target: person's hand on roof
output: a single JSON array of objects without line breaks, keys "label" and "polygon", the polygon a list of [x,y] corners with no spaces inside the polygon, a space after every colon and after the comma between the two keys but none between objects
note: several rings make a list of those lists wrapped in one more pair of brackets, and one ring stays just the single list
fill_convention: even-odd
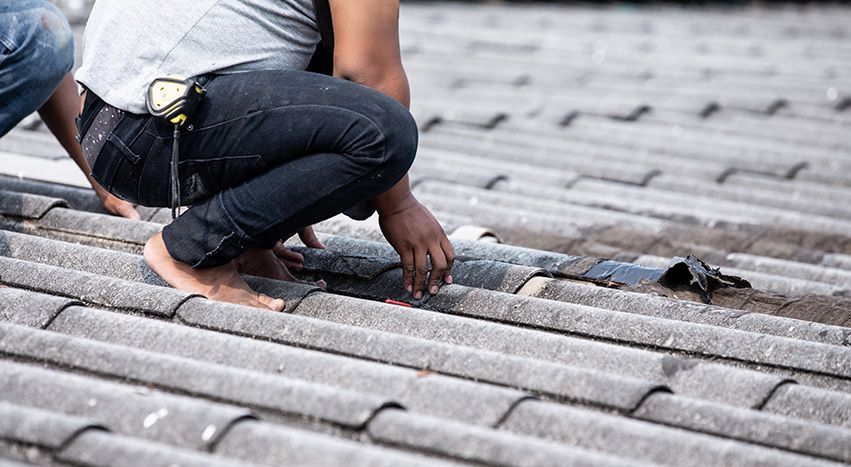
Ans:
[{"label": "person's hand on roof", "polygon": [[[294,271],[302,271],[304,267],[304,257],[299,253],[291,250],[285,246],[283,240],[273,247],[274,252],[287,269]],[[310,248],[325,249],[325,245],[317,238],[311,225],[298,232],[298,236],[304,245]]]},{"label": "person's hand on roof", "polygon": [[97,182],[90,178],[89,179],[90,183],[97,195],[106,211],[114,215],[134,220],[140,220],[141,218],[134,205],[111,194],[101,187]]},{"label": "person's hand on roof", "polygon": [[403,270],[403,281],[405,289],[418,300],[423,297],[423,287],[428,283],[428,292],[433,295],[438,293],[442,282],[450,285],[453,280],[451,271],[455,258],[455,252],[441,225],[425,206],[421,204],[408,192],[409,196],[388,211],[379,210],[379,224],[383,234],[400,256]]}]

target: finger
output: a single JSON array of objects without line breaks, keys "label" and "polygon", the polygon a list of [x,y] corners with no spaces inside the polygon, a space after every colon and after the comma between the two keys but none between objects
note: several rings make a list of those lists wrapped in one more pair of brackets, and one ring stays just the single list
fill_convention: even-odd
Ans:
[{"label": "finger", "polygon": [[403,275],[403,284],[406,291],[413,294],[413,279],[415,270],[415,266],[412,251],[403,251],[400,255],[400,260],[402,265]]},{"label": "finger", "polygon": [[132,204],[124,202],[120,204],[117,208],[117,214],[122,217],[133,220],[140,220],[141,218],[139,213]]},{"label": "finger", "polygon": [[321,249],[325,249],[325,245],[318,239],[312,227],[310,225],[298,232],[299,237],[304,244],[308,247]]},{"label": "finger", "polygon": [[413,297],[418,300],[422,298],[423,294],[422,290],[425,284],[428,273],[428,256],[426,250],[415,250],[414,257],[415,272],[413,284]]},{"label": "finger", "polygon": [[443,275],[443,279],[446,284],[452,284],[453,280],[452,273],[452,269],[454,265],[456,258],[456,254],[454,248],[451,243],[445,236],[441,242],[441,246],[446,259],[447,265],[447,269]]},{"label": "finger", "polygon": [[441,246],[438,244],[433,246],[429,253],[431,258],[432,270],[429,276],[429,282],[428,289],[430,294],[434,295],[439,292],[441,281],[442,281],[447,270],[447,261],[443,250]]},{"label": "finger", "polygon": [[286,267],[295,270],[303,270],[304,264],[304,256],[287,248],[280,243],[278,243],[272,248],[275,254]]}]

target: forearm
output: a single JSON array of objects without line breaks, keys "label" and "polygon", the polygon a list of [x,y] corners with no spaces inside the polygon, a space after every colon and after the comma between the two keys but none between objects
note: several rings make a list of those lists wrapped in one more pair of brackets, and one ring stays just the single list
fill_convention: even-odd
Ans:
[{"label": "forearm", "polygon": [[91,184],[90,169],[79,144],[76,139],[75,117],[79,114],[80,100],[77,94],[77,87],[72,75],[68,73],[63,79],[54,93],[38,111],[40,116],[52,133],[85,175]]}]

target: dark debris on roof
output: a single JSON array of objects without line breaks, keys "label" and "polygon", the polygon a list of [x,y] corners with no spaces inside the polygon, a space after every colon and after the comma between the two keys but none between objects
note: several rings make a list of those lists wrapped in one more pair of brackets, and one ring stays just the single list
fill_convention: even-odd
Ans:
[{"label": "dark debris on roof", "polygon": [[[168,288],[140,257],[143,242],[170,220],[166,210],[141,208],[142,222],[109,217],[35,117],[26,120],[0,142],[0,236],[0,465],[52,463],[82,465],[569,465],[825,465],[851,462],[851,108],[851,8],[832,5],[759,7],[579,6],[405,2],[400,34],[422,138],[412,177],[417,196],[434,211],[451,235],[459,257],[453,286],[415,302],[401,288],[399,259],[382,239],[375,218],[359,223],[338,216],[317,226],[327,251],[298,248],[306,257],[305,279],[325,279],[328,289],[248,277],[251,287],[287,300],[286,311],[278,314],[216,302]],[[85,2],[62,2],[79,36],[88,11]]]}]

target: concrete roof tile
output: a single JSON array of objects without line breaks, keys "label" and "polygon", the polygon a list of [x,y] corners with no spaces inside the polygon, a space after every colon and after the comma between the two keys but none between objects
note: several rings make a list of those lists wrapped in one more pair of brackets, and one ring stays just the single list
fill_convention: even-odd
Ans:
[{"label": "concrete roof tile", "polygon": [[386,448],[378,447],[295,429],[259,422],[245,422],[234,426],[216,447],[215,453],[267,465],[278,465],[297,466],[310,465],[331,467],[364,466],[397,466],[401,465],[422,466],[457,465],[451,463]]},{"label": "concrete roof tile", "polygon": [[69,297],[90,304],[158,315],[164,317],[171,317],[182,302],[195,295],[168,288],[155,286],[97,275],[58,267],[0,257],[0,282],[10,286],[60,296]]},{"label": "concrete roof tile", "polygon": [[[185,303],[177,312],[180,319],[195,326],[317,349],[419,369],[527,390],[556,397],[589,402],[624,409],[633,409],[645,395],[660,386],[654,382],[622,377],[614,374],[556,364],[535,359],[510,356],[488,351],[330,322],[304,316],[277,314],[212,302],[203,304],[193,299]],[[317,293],[302,300],[298,308],[316,306]]]},{"label": "concrete roof tile", "polygon": [[[20,325],[41,328],[47,326],[59,312],[71,305],[79,302],[69,299],[34,293],[22,290],[6,287],[0,287],[0,321],[8,322]],[[0,276],[0,283],[4,283],[3,276]]]},{"label": "concrete roof tile", "polygon": [[0,323],[0,351],[23,359],[46,362],[91,373],[101,374],[162,388],[286,414],[316,419],[353,428],[363,426],[378,408],[393,403],[389,399],[357,393],[279,376],[273,376],[220,365],[206,363],[82,339],[47,331],[38,331]]},{"label": "concrete roof tile", "polygon": [[[102,381],[97,379],[11,362],[4,362],[0,367],[0,399],[18,406],[25,406],[86,419],[117,433],[192,449],[203,450],[209,447],[218,439],[220,434],[238,420],[250,416],[250,412],[245,409],[183,396],[172,395],[142,387]],[[217,430],[214,436],[204,436],[205,431]]]},{"label": "concrete roof tile", "polygon": [[755,333],[720,327],[652,317],[569,304],[554,301],[508,295],[488,294],[476,289],[471,289],[454,303],[448,294],[444,297],[436,296],[428,304],[435,309],[553,330],[605,338],[620,342],[631,342],[653,348],[677,350],[714,359],[721,358],[831,375],[842,379],[851,377],[847,369],[851,366],[851,348]]},{"label": "concrete roof tile", "polygon": [[578,449],[525,436],[516,435],[506,432],[469,426],[432,417],[416,416],[397,410],[386,410],[379,413],[369,424],[368,431],[370,437],[381,442],[427,452],[434,452],[458,459],[495,465],[538,466],[583,465],[593,466],[636,465],[635,461],[603,455],[589,450]]},{"label": "concrete roof tile", "polygon": [[[696,359],[675,357],[657,353],[533,330],[500,325],[492,322],[458,317],[416,309],[401,308],[375,303],[353,303],[347,306],[331,295],[317,294],[305,299],[295,312],[332,321],[454,345],[461,345],[538,361],[544,360],[561,364],[581,367],[669,386],[674,391],[740,406],[751,407],[760,404],[785,378],[708,363]],[[595,314],[608,315],[609,311],[588,309],[585,317],[565,316],[564,322],[581,323],[598,333],[608,328],[615,332],[635,332],[640,337],[644,332],[645,320],[636,320],[634,329],[605,320],[595,320]],[[500,306],[515,316],[534,313],[549,317],[555,316],[553,308],[544,303],[534,306],[522,299],[503,302]],[[466,306],[476,307],[475,302],[466,305],[462,302],[457,309],[466,314]],[[527,381],[529,389],[538,389],[531,383],[539,380],[539,376]],[[504,316],[483,316],[505,322]],[[671,331],[665,329],[664,340],[671,336]],[[630,340],[620,335],[616,340],[621,342]],[[432,300],[441,298],[440,293]],[[632,337],[633,341],[643,339]]]},{"label": "concrete roof tile", "polygon": [[54,208],[67,206],[63,200],[59,199],[23,193],[0,190],[0,215],[31,220],[40,219],[47,213]]},{"label": "concrete roof tile", "polygon": [[832,465],[836,464],[758,446],[665,426],[587,410],[555,405],[549,402],[525,401],[520,403],[500,427],[505,430],[535,436],[569,445],[639,460],[667,465],[696,466],[721,466],[734,464],[751,465],[796,465],[802,463],[817,465]]},{"label": "concrete roof tile", "polygon": [[639,409],[632,413],[634,417],[663,424],[687,428],[691,430],[802,453],[846,463],[851,461],[851,430],[844,429],[800,421],[786,417],[753,410],[748,410],[703,402],[698,400],[657,393],[647,398]]},{"label": "concrete roof tile", "polygon": [[528,396],[520,391],[433,374],[421,374],[416,370],[258,340],[248,340],[237,336],[164,322],[91,309],[73,308],[58,322],[51,326],[51,330],[75,336],[131,347],[274,374],[390,398],[398,401],[409,410],[455,419],[474,424],[495,425],[517,401]]},{"label": "concrete roof tile", "polygon": [[829,391],[804,385],[787,384],[781,387],[765,402],[763,410],[772,413],[842,427],[846,429],[851,429],[851,395],[834,391]]},{"label": "concrete roof tile", "polygon": [[0,439],[54,450],[60,448],[82,432],[92,428],[101,429],[98,425],[89,419],[55,413],[36,408],[20,406],[0,401]]},{"label": "concrete roof tile", "polygon": [[104,432],[91,430],[83,433],[62,449],[56,456],[59,461],[80,465],[118,465],[130,467],[146,467],[154,465],[178,465],[190,467],[204,467],[209,466],[220,467],[234,467],[247,465],[246,463],[204,453],[177,448],[162,444]]},{"label": "concrete roof tile", "polygon": [[767,334],[834,345],[848,346],[851,329],[805,321],[695,303],[642,293],[606,288],[571,281],[542,279],[521,290],[520,294],[629,313],[738,329],[761,334]]}]

